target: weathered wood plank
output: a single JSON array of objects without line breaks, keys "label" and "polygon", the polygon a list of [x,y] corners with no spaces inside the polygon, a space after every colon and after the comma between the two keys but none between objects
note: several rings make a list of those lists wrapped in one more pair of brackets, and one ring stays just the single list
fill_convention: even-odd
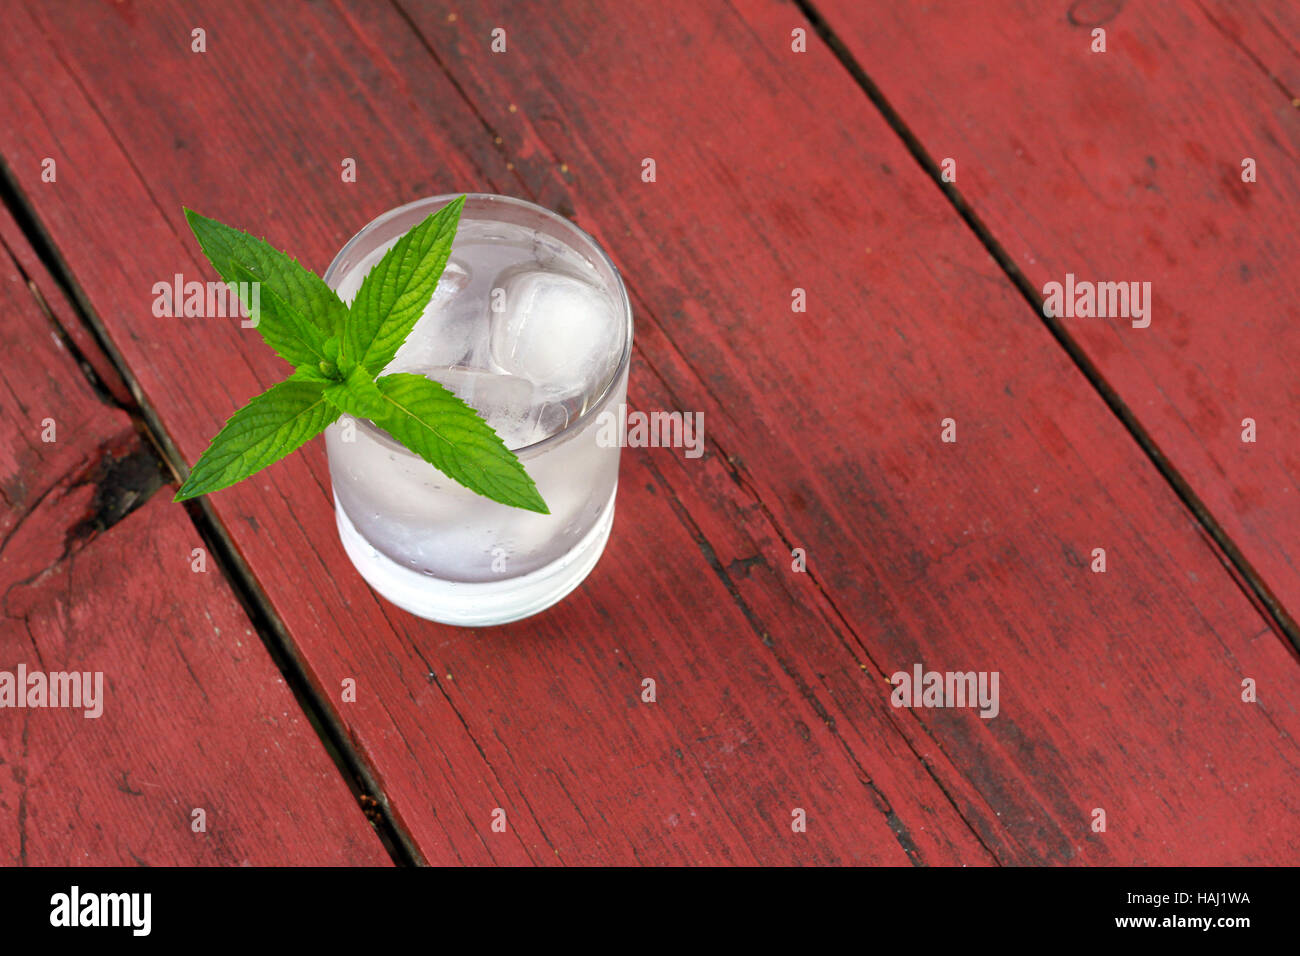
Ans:
[{"label": "weathered wood plank", "polygon": [[[342,677],[358,677],[363,694],[338,713],[420,852],[435,861],[1033,862],[1266,862],[1293,856],[1297,669],[1197,536],[1192,522],[824,50],[792,58],[790,7],[734,12],[669,2],[646,12],[633,31],[602,5],[576,7],[560,19],[540,5],[410,13],[422,37],[388,7],[307,8],[292,29],[250,4],[135,18],[105,7],[73,36],[40,10],[0,41],[24,95],[0,103],[1,151],[16,169],[60,141],[79,171],[55,192],[26,187],[151,406],[190,462],[224,414],[280,373],[273,358],[230,328],[152,321],[145,293],[160,275],[203,269],[177,215],[180,202],[261,230],[317,267],[370,215],[422,194],[469,187],[521,193],[575,214],[614,252],[637,297],[639,348],[631,391],[635,406],[704,409],[712,449],[697,462],[662,451],[627,451],[615,535],[599,569],[572,599],[533,621],[481,634],[425,625],[378,603],[351,572],[334,537],[321,450],[315,447],[210,503],[284,622],[313,681],[334,700]],[[890,708],[886,676],[921,660],[930,668],[1001,671],[1002,715]],[[1241,675],[1268,674],[1268,700],[1251,707],[1237,698]],[[185,38],[200,23],[226,45],[196,61]],[[1120,570],[1091,576],[1085,557],[1098,542],[1123,561]],[[75,211],[106,192],[116,201],[89,223]],[[490,30],[503,25],[512,39],[507,55],[489,52]],[[938,442],[940,418],[959,419],[959,444]],[[791,548],[807,548],[812,575],[790,572]],[[639,703],[641,677],[660,680],[659,703]],[[810,290],[810,313],[789,313],[793,286]],[[790,834],[793,806],[809,809],[809,833]],[[338,161],[357,158],[359,182],[339,183]],[[507,808],[510,833],[489,833],[489,814]],[[1110,834],[1089,831],[1094,806],[1110,814]],[[640,182],[644,157],[659,159],[658,182]],[[133,43],[139,67],[113,54]]]},{"label": "weathered wood plank", "polygon": [[[1297,41],[1294,4],[1074,3],[1071,16],[1037,3],[898,5],[872,9],[841,0],[822,5],[830,28],[842,38],[930,154],[957,160],[957,187],[1036,290],[1073,272],[1081,281],[1149,281],[1154,302],[1149,328],[1134,328],[1128,320],[1065,317],[1061,321],[1294,620],[1300,609],[1300,388],[1291,359],[1300,347],[1300,238],[1295,227],[1300,201],[1300,114],[1270,72],[1298,62],[1280,49]],[[1265,69],[1254,52],[1271,36],[1278,47]],[[1107,52],[1091,53],[1091,29],[1106,30]],[[1257,182],[1243,182],[1244,159],[1256,163]],[[1257,443],[1242,442],[1247,418],[1256,423]]]},{"label": "weathered wood plank", "polygon": [[[60,324],[72,313],[9,216],[0,207],[0,351],[6,356],[0,402],[0,670],[6,673],[99,672],[103,686],[91,708],[56,709],[0,708],[0,857],[7,865],[380,864],[389,859],[214,564],[193,572],[203,541],[183,510],[169,505],[161,465],[122,410],[100,400],[72,356]],[[194,832],[195,810],[203,810],[203,832]],[[87,362],[108,372],[108,362]]]}]

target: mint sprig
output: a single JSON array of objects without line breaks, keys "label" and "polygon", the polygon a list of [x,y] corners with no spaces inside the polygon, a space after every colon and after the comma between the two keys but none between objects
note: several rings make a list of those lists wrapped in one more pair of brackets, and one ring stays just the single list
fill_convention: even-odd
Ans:
[{"label": "mint sprig", "polygon": [[437,382],[412,373],[381,376],[428,305],[447,262],[464,203],[463,195],[425,219],[397,241],[366,276],[350,308],[319,277],[264,241],[185,209],[185,214],[206,256],[226,283],[258,283],[257,328],[264,341],[295,369],[292,374],[235,413],[212,441],[174,498],[178,502],[227,487],[278,461],[320,433],[343,413],[369,419],[413,452],[468,489],[503,504],[545,514],[549,512],[534,483],[517,458],[478,413]]}]

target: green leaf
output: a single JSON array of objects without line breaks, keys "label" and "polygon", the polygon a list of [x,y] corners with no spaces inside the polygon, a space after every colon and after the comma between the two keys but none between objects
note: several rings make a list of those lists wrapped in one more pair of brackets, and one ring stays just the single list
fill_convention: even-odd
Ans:
[{"label": "green leaf", "polygon": [[[293,310],[323,333],[321,339],[342,335],[349,309],[323,280],[291,258],[262,240],[186,209],[185,215],[205,254],[224,281],[239,282],[234,264],[239,263],[259,277],[264,289],[270,289]],[[284,349],[297,353],[289,336],[280,336],[281,327],[264,321],[257,327],[269,345],[294,366],[303,364],[286,355]]]},{"label": "green leaf", "polygon": [[224,488],[252,475],[290,453],[318,434],[338,416],[338,410],[324,398],[325,385],[319,382],[291,378],[270,388],[232,416],[200,458],[173,500],[180,501]]},{"label": "green leaf", "polygon": [[452,201],[401,237],[364,278],[350,309],[344,340],[344,353],[374,375],[380,374],[393,358],[428,305],[449,257],[465,197],[461,196]]},{"label": "green leaf", "polygon": [[326,335],[312,322],[287,303],[262,277],[238,261],[233,261],[229,267],[235,278],[235,288],[264,340],[283,358],[296,368],[307,367],[320,369],[323,363],[329,363]]},{"label": "green leaf", "polygon": [[503,504],[545,514],[550,513],[535,484],[515,455],[477,413],[439,383],[415,374],[397,373],[381,377],[376,384],[384,400],[379,414],[369,416],[373,422],[410,450],[468,489]]}]

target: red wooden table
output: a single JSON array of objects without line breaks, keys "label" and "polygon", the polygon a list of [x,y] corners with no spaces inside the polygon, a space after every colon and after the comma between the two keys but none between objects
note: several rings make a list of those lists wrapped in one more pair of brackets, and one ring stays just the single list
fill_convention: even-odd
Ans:
[{"label": "red wooden table", "polygon": [[[4,389],[0,389],[0,669],[103,671],[104,713],[0,708],[0,855],[11,864],[465,863],[1258,864],[1300,861],[1300,387],[1293,372],[1300,304],[1300,17],[1288,2],[780,2],[206,3],[8,1],[0,34]],[[174,488],[228,414],[285,372],[254,333],[226,320],[155,318],[152,285],[177,273],[213,278],[182,217],[183,205],[263,235],[319,272],[353,233],[381,211],[423,196],[464,190],[520,195],[574,218],[611,252],[632,294],[637,330],[629,405],[704,413],[708,450],[625,449],[614,536],[591,578],[562,604],[530,620],[481,632],[436,625],[395,610],[360,581],[339,545],[320,441],[245,483],[185,507],[169,503]],[[1151,282],[1150,322],[1043,314],[1043,287],[1070,273],[1082,280]],[[914,668],[999,674],[999,710],[893,706],[891,675]]]}]

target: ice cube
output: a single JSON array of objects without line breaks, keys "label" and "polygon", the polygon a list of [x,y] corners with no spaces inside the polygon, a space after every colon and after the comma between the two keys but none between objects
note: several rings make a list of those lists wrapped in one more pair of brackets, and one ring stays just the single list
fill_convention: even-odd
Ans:
[{"label": "ice cube", "polygon": [[540,404],[537,409],[537,428],[539,436],[537,440],[553,435],[563,430],[575,416],[570,414],[570,409],[566,403],[561,401],[550,401],[543,391],[540,395]]},{"label": "ice cube", "polygon": [[469,268],[453,259],[448,262],[426,309],[385,371],[389,372],[412,371],[430,367],[451,366],[464,363],[477,349],[479,342],[486,339],[487,325],[482,313],[483,302],[471,300],[466,291],[472,278]]},{"label": "ice cube", "polygon": [[532,383],[518,376],[504,375],[464,368],[425,369],[423,374],[443,385],[478,412],[512,450],[523,448],[548,436],[555,423],[551,406]]},{"label": "ice cube", "polygon": [[592,393],[604,385],[618,361],[621,330],[611,300],[596,287],[577,278],[558,272],[522,271],[505,278],[492,296],[494,308],[490,314],[490,345],[493,360],[507,373],[524,378],[557,394]]},{"label": "ice cube", "polygon": [[470,281],[470,271],[468,267],[454,259],[449,259],[439,280],[431,300],[430,307],[446,300],[467,287]]}]

